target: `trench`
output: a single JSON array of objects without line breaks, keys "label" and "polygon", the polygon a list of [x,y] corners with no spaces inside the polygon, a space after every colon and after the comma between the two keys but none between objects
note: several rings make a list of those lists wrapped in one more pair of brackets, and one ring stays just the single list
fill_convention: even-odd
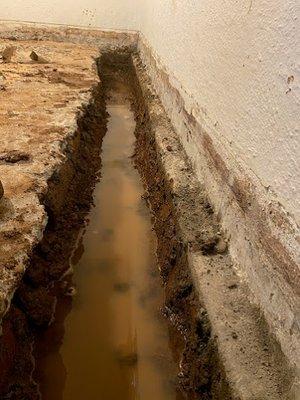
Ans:
[{"label": "trench", "polygon": [[35,376],[43,400],[121,399],[168,400],[182,398],[176,384],[177,367],[170,346],[168,325],[161,312],[164,301],[164,296],[155,255],[156,249],[156,237],[152,230],[150,212],[142,196],[144,191],[141,179],[132,160],[135,144],[135,119],[130,103],[128,89],[119,83],[108,93],[106,107],[108,114],[107,132],[102,143],[100,179],[95,188],[93,199],[94,204],[82,229],[71,259],[73,273],[69,280],[69,296],[59,301],[56,310],[56,318],[51,327],[41,334],[36,342],[36,369]]},{"label": "trench", "polygon": [[0,382],[0,398],[19,400],[79,400],[151,399],[166,400],[231,398],[221,369],[206,312],[199,313],[200,305],[195,292],[187,261],[186,249],[179,226],[170,183],[161,164],[152,131],[152,124],[167,126],[169,122],[165,114],[150,117],[147,105],[156,98],[150,93],[143,91],[129,52],[120,53],[112,52],[102,55],[98,64],[102,84],[95,90],[93,100],[78,123],[79,129],[72,142],[67,144],[68,160],[49,182],[49,190],[44,201],[49,217],[49,222],[42,241],[35,250],[28,268],[3,324],[4,333],[0,341],[0,367],[5,366]]}]

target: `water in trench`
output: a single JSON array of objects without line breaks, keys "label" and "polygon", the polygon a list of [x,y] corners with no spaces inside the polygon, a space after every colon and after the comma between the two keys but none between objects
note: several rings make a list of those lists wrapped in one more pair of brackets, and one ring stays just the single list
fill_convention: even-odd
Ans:
[{"label": "water in trench", "polygon": [[44,335],[38,345],[38,379],[43,400],[125,400],[130,399],[153,400],[178,400],[182,398],[174,383],[177,370],[169,346],[168,328],[160,313],[160,307],[163,302],[163,291],[161,287],[158,269],[155,263],[155,238],[151,230],[150,215],[146,205],[142,199],[143,189],[139,176],[133,165],[131,157],[134,150],[134,132],[135,124],[129,101],[120,95],[109,102],[107,108],[110,115],[107,133],[103,141],[101,178],[95,189],[94,200],[95,205],[90,213],[88,222],[82,234],[72,260],[74,272],[73,281],[76,288],[76,293],[73,299],[60,302],[57,311],[56,321]]}]

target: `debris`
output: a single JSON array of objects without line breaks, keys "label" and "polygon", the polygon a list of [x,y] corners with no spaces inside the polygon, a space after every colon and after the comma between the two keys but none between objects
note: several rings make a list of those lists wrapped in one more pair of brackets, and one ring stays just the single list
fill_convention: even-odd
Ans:
[{"label": "debris", "polygon": [[77,291],[75,287],[74,286],[70,286],[65,292],[65,296],[70,297],[74,297],[76,295]]},{"label": "debris", "polygon": [[6,90],[6,87],[4,82],[6,79],[5,75],[1,72],[0,73],[0,90]]},{"label": "debris", "polygon": [[7,63],[11,62],[11,59],[15,53],[16,49],[16,47],[14,46],[8,46],[1,52],[1,56],[3,63]]},{"label": "debris", "polygon": [[4,189],[1,181],[0,182],[0,199],[3,197],[4,193]]},{"label": "debris", "polygon": [[9,163],[16,163],[22,161],[27,161],[30,159],[30,155],[27,153],[21,151],[13,150],[11,151],[3,153],[0,153],[0,161],[3,161]]},{"label": "debris", "polygon": [[126,282],[119,282],[114,284],[114,290],[118,292],[125,292],[129,290],[130,288],[130,284]]},{"label": "debris", "polygon": [[46,64],[50,62],[48,61],[42,57],[38,55],[35,51],[32,51],[30,55],[31,60],[32,60],[39,63]]},{"label": "debris", "polygon": [[225,240],[221,238],[220,238],[216,246],[216,251],[217,253],[222,254],[226,252],[227,250],[227,244]]}]

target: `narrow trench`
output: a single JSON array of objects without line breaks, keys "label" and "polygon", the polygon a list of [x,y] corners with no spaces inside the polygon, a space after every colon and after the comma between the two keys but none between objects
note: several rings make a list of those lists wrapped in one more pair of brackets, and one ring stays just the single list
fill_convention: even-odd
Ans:
[{"label": "narrow trench", "polygon": [[[150,92],[144,96],[129,52],[103,54],[99,61],[101,85],[95,90],[93,100],[78,123],[78,130],[71,142],[66,144],[67,161],[51,178],[47,195],[44,201],[50,219],[43,238],[34,251],[23,280],[14,297],[12,305],[3,322],[3,334],[0,339],[0,400],[123,400],[130,399],[153,400],[212,399],[231,398],[226,381],[223,377],[209,323],[205,312],[198,313],[200,308],[187,264],[185,248],[181,237],[168,179],[161,167],[154,140],[147,102],[154,98]],[[162,117],[161,124],[168,124],[167,118]]]},{"label": "narrow trench", "polygon": [[71,260],[73,272],[69,291],[70,297],[60,300],[56,308],[56,318],[52,326],[41,334],[36,344],[36,366],[35,379],[39,385],[42,400],[96,400],[100,399],[111,400],[120,399],[167,400],[183,398],[176,386],[177,367],[170,346],[168,325],[160,310],[164,302],[164,296],[155,255],[156,239],[152,230],[150,213],[142,196],[144,192],[140,177],[132,160],[135,144],[135,122],[127,87],[118,82],[108,94],[106,108],[109,115],[106,135],[103,140],[101,158],[101,177],[94,190],[94,205],[89,214],[86,225],[82,230]]}]

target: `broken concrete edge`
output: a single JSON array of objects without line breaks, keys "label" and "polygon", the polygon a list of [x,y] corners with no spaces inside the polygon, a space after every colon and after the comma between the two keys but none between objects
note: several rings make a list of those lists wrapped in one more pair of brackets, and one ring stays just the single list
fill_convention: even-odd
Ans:
[{"label": "broken concrete edge", "polygon": [[77,27],[64,25],[46,24],[26,22],[0,21],[0,38],[4,39],[17,40],[50,41],[65,42],[97,46],[101,47],[103,49],[118,49],[127,48],[132,50],[136,49],[138,38],[138,32],[127,30],[108,30],[84,27]]},{"label": "broken concrete edge", "polygon": [[[39,205],[36,211],[37,217],[36,225],[29,236],[27,234],[27,246],[19,253],[13,256],[16,263],[13,270],[9,265],[7,269],[3,264],[3,279],[1,280],[0,301],[0,322],[9,309],[11,302],[18,287],[28,266],[34,249],[42,240],[49,216],[45,204],[49,191],[49,184],[53,177],[58,175],[67,158],[66,150],[68,143],[72,143],[78,132],[78,123],[84,116],[86,108],[94,101],[94,91],[97,84],[95,83],[90,89],[83,94],[81,103],[73,117],[73,124],[70,123],[67,128],[68,130],[63,139],[57,142],[57,150],[55,160],[50,169],[44,171],[44,177],[43,175],[44,184],[39,186],[39,190],[34,193],[35,201]],[[5,207],[6,200],[4,187],[4,195],[0,201],[0,206]],[[99,77],[95,71],[95,77]]]},{"label": "broken concrete edge", "polygon": [[[258,308],[250,302],[249,290],[235,271],[231,257],[223,247],[218,255],[217,244],[222,240],[216,239],[216,249],[208,249],[208,253],[212,250],[212,255],[203,255],[203,244],[223,235],[219,230],[220,228],[216,216],[212,214],[205,199],[206,195],[191,167],[177,135],[171,125],[146,73],[148,66],[142,65],[139,57],[132,57],[138,78],[148,109],[150,125],[144,128],[151,131],[154,138],[156,150],[161,166],[161,173],[170,184],[172,198],[183,247],[186,251],[187,262],[201,307],[206,310],[211,328],[211,338],[216,344],[216,351],[227,381],[231,389],[231,396],[235,399],[296,399],[297,381],[295,371],[286,358],[275,340]],[[213,398],[223,398],[221,393],[215,393]],[[213,387],[218,385],[214,382],[209,382]],[[208,216],[203,217],[208,209]]]},{"label": "broken concrete edge", "polygon": [[265,188],[251,170],[247,171],[231,152],[226,143],[219,143],[214,127],[204,118],[199,106],[176,79],[166,68],[163,63],[144,37],[139,35],[138,50],[156,91],[169,117],[192,164],[198,180],[204,185],[211,203],[219,219],[226,236],[230,241],[229,248],[237,273],[247,282],[253,302],[257,304],[264,314],[271,330],[278,340],[285,354],[292,364],[300,370],[300,322],[299,318],[300,294],[300,273],[298,261],[299,255],[299,227],[296,222],[285,210],[273,193]]}]

